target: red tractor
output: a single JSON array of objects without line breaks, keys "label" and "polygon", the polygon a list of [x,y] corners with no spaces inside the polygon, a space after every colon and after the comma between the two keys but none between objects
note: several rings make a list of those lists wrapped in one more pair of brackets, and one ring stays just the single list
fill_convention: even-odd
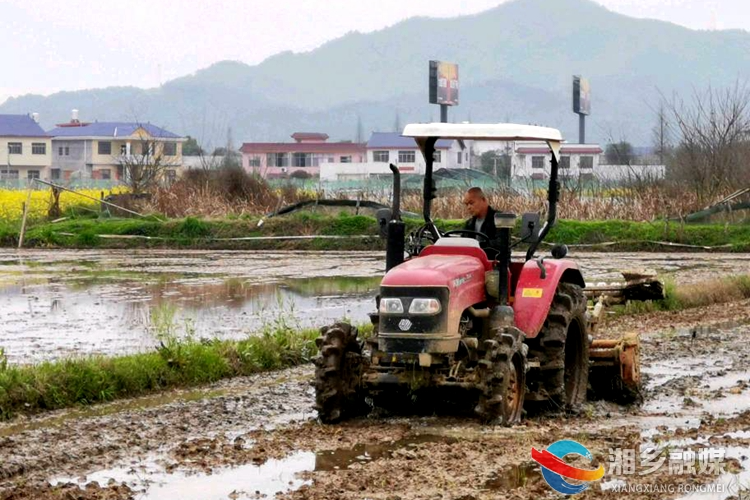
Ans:
[{"label": "red tractor", "polygon": [[[322,422],[331,423],[365,412],[371,406],[399,406],[402,394],[417,404],[428,405],[437,401],[468,406],[483,421],[509,425],[520,421],[525,402],[534,401],[559,409],[574,408],[584,402],[590,389],[589,372],[597,371],[595,385],[632,394],[638,393],[638,341],[592,340],[589,334],[584,278],[575,262],[565,258],[567,247],[553,247],[551,257],[535,256],[539,245],[555,223],[558,194],[558,166],[562,136],[557,129],[507,124],[409,124],[402,135],[415,138],[425,159],[423,225],[405,237],[405,227],[400,218],[398,168],[391,166],[394,176],[394,205],[386,221],[386,270],[371,318],[376,329],[373,337],[359,340],[357,328],[342,322],[322,329],[317,344],[321,354],[316,358],[316,408]],[[483,233],[464,229],[441,232],[431,219],[431,201],[436,195],[432,174],[435,145],[440,138],[463,140],[545,141],[551,152],[548,217],[541,227],[539,214],[524,214],[517,242],[528,245],[524,260],[511,260],[511,233],[516,224],[515,214],[497,214],[494,219],[499,236],[492,244],[498,255],[490,261],[478,240],[488,239]],[[605,397],[618,391],[605,390]]]}]

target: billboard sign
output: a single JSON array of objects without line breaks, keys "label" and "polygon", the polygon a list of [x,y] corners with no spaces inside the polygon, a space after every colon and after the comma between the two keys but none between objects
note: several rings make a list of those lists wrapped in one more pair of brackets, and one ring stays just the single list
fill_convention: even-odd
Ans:
[{"label": "billboard sign", "polygon": [[573,111],[580,115],[589,115],[591,112],[591,99],[590,84],[588,79],[578,76],[573,76]]},{"label": "billboard sign", "polygon": [[439,61],[430,61],[429,66],[429,102],[432,104],[438,104],[451,106],[458,105],[459,101],[459,85],[458,64]]}]

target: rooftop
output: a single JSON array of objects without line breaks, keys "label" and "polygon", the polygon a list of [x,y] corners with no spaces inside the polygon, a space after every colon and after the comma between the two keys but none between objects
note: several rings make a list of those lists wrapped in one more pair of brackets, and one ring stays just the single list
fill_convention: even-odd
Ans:
[{"label": "rooftop", "polygon": [[337,152],[356,153],[364,153],[366,144],[347,142],[336,142],[332,143],[326,142],[296,142],[294,143],[244,143],[240,149],[241,152],[248,154],[253,153],[257,154],[270,153],[333,153]]},{"label": "rooftop", "polygon": [[152,136],[156,138],[178,139],[180,136],[164,129],[148,123],[126,122],[94,122],[92,123],[82,123],[74,125],[68,124],[60,126],[48,131],[47,135],[55,137],[105,137],[109,138],[128,137],[132,135],[137,129],[142,128]]},{"label": "rooftop", "polygon": [[329,137],[329,135],[325,133],[309,132],[296,132],[291,136],[296,142],[307,141],[316,141],[325,142]]},{"label": "rooftop", "polygon": [[41,127],[30,115],[20,114],[0,114],[0,136],[5,137],[47,137],[49,136]]}]

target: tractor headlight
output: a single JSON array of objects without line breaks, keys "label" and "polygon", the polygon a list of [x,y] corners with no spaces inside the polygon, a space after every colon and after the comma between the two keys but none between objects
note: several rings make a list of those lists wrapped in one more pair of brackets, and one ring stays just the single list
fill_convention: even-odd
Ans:
[{"label": "tractor headlight", "polygon": [[438,299],[431,298],[417,298],[413,299],[409,308],[409,313],[417,315],[431,315],[439,313],[441,310],[441,305]]},{"label": "tractor headlight", "polygon": [[403,314],[404,310],[403,305],[401,299],[397,298],[381,298],[379,311],[383,314]]}]

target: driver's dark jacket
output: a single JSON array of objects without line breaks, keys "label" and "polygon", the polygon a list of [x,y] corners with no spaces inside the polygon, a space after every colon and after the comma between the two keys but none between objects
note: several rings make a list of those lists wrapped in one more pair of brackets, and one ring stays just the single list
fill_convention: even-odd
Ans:
[{"label": "driver's dark jacket", "polygon": [[[478,237],[477,238],[480,243],[480,245],[485,251],[489,259],[492,260],[496,259],[498,244],[497,239],[498,237],[498,233],[494,223],[494,216],[496,212],[492,207],[488,207],[487,213],[481,226],[480,232],[486,235],[489,239],[489,243]],[[465,222],[464,229],[475,231],[476,217],[472,217]]]}]

